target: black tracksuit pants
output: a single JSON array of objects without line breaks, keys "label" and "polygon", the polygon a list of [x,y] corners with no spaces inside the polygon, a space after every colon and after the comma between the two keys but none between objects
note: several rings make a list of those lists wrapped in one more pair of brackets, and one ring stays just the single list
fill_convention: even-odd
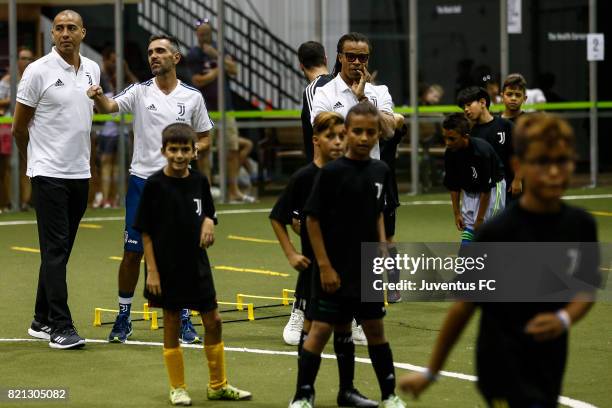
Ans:
[{"label": "black tracksuit pants", "polygon": [[36,320],[53,328],[62,328],[73,323],[68,305],[68,297],[66,277],[66,267],[73,246],[80,221],[87,207],[88,195],[88,179],[64,179],[40,176],[32,177],[32,190],[33,200],[36,212],[41,258],[39,277],[34,316]]}]

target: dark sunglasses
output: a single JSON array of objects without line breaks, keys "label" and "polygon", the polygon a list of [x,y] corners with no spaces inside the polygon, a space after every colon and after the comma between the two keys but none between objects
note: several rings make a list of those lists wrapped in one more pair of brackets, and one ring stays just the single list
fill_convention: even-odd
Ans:
[{"label": "dark sunglasses", "polygon": [[365,54],[347,53],[345,52],[343,53],[348,62],[353,62],[358,59],[360,63],[364,63],[368,62],[369,58],[369,54]]},{"label": "dark sunglasses", "polygon": [[554,158],[549,157],[545,156],[540,156],[542,157],[538,157],[531,159],[526,159],[525,163],[536,166],[542,168],[550,168],[550,166],[554,165],[559,168],[565,168],[575,160],[572,156],[561,156]]},{"label": "dark sunglasses", "polygon": [[209,24],[210,22],[211,21],[207,18],[202,18],[204,19],[200,19],[196,20],[195,25],[196,28],[202,25],[203,24]]}]

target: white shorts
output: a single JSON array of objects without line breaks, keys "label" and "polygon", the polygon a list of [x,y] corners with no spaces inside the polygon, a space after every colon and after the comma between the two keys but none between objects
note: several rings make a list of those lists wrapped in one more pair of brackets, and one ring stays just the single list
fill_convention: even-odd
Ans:
[{"label": "white shorts", "polygon": [[[461,205],[461,213],[466,229],[473,231],[480,204],[480,193],[470,193],[462,190]],[[485,221],[492,217],[505,208],[505,197],[506,183],[505,179],[500,180],[496,185],[491,188],[491,194],[488,207],[484,217]]]}]

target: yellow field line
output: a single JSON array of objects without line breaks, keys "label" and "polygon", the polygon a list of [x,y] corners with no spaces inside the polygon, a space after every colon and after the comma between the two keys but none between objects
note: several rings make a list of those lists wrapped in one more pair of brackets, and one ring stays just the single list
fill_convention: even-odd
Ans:
[{"label": "yellow field line", "polygon": [[35,248],[21,247],[16,246],[12,246],[11,249],[16,251],[32,253],[40,253],[40,250]]},{"label": "yellow field line", "polygon": [[[250,273],[261,274],[272,276],[286,277],[290,276],[289,274],[267,270],[260,269],[246,268],[234,267],[230,266],[221,265],[212,267],[215,269],[236,272]],[[112,256],[108,259],[121,261],[122,257]],[[144,260],[140,261],[144,263]]]},{"label": "yellow field line", "polygon": [[[122,261],[122,257],[116,256],[110,256],[109,259],[111,260]],[[143,258],[141,261],[141,263],[144,263],[145,262]]]},{"label": "yellow field line", "polygon": [[591,214],[601,216],[612,216],[612,212],[598,211],[591,211],[590,210]]},{"label": "yellow field line", "polygon": [[82,223],[78,226],[81,228],[94,229],[99,229],[103,228],[101,225],[95,224]]},{"label": "yellow field line", "polygon": [[290,276],[289,274],[267,270],[247,268],[243,268],[228,266],[221,265],[219,266],[213,266],[214,269],[230,271],[237,272],[249,273],[262,274],[272,276],[286,277]]},{"label": "yellow field line", "polygon": [[233,235],[228,235],[228,239],[235,240],[245,241],[250,242],[263,243],[278,244],[278,240],[271,240],[263,239],[248,237]]}]

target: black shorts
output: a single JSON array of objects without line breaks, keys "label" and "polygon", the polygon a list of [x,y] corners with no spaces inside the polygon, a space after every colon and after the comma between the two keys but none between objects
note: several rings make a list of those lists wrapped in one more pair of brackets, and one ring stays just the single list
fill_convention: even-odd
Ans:
[{"label": "black shorts", "polygon": [[309,316],[308,309],[310,303],[309,299],[296,297],[295,302],[293,306],[294,310],[299,310],[303,312],[305,317],[305,319],[310,320]]},{"label": "black shorts", "polygon": [[308,310],[310,320],[316,321],[320,321],[331,324],[345,324],[350,323],[355,318],[357,321],[382,319],[386,314],[386,310],[383,302],[361,302],[358,300],[342,298],[330,298],[322,299],[312,298]]},{"label": "black shorts", "polygon": [[[145,284],[143,296],[148,300],[149,306],[171,310],[191,309],[199,311],[203,313],[209,312],[218,308],[217,297],[213,278],[210,269],[206,252],[204,260],[207,265],[199,265],[202,269],[196,276],[184,277],[180,279],[176,279],[172,276],[160,275],[162,294],[158,296],[150,293]],[[145,266],[145,283],[147,278],[147,269]]]},{"label": "black shorts", "polygon": [[116,154],[118,151],[118,144],[119,140],[118,136],[103,136],[99,135],[96,140],[97,153],[98,155],[111,154]]},{"label": "black shorts", "polygon": [[298,277],[295,289],[295,295],[296,299],[310,299],[312,290],[312,272],[313,270],[312,265],[302,271],[300,271]]},{"label": "black shorts", "polygon": [[383,217],[386,237],[390,237],[395,235],[396,213],[396,209],[392,209],[394,210],[384,210],[383,213]]},{"label": "black shorts", "polygon": [[178,303],[166,301],[160,298],[147,293],[146,296],[150,307],[160,308],[170,310],[177,310],[188,309],[195,310],[202,313],[206,313],[214,310],[218,308],[216,296],[203,299],[197,303]]}]

